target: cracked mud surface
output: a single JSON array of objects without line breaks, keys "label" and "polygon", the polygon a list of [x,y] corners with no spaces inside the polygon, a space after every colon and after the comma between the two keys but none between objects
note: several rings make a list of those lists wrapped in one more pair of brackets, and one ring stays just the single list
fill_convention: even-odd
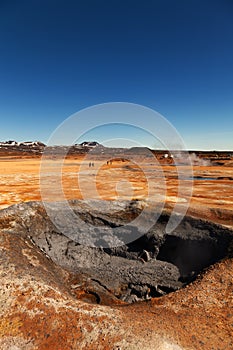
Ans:
[{"label": "cracked mud surface", "polygon": [[[90,201],[71,201],[71,206],[80,221],[78,228],[69,227],[69,221],[59,221],[64,227],[65,234],[61,233],[48,217],[42,205],[38,202],[17,205],[0,212],[0,222],[5,232],[17,232],[28,239],[56,264],[74,275],[71,289],[76,296],[91,302],[103,304],[115,303],[119,300],[129,303],[161,296],[179,289],[194,280],[203,269],[230,255],[233,243],[233,235],[232,231],[210,223],[186,217],[173,233],[167,235],[165,230],[168,219],[168,214],[164,213],[146,235],[140,235],[135,241],[116,247],[106,247],[113,238],[112,228],[116,227],[122,236],[130,231],[125,224],[141,213],[141,202],[137,201],[109,202],[95,201],[94,210]],[[55,217],[65,217],[61,203],[53,205],[53,213]],[[79,237],[83,238],[84,233],[87,241],[97,243],[99,247],[90,247],[79,242]],[[100,236],[103,247],[99,246]]]},{"label": "cracked mud surface", "polygon": [[[199,219],[187,218],[172,235],[164,235],[164,226],[167,219],[166,213],[161,217],[155,230],[136,243],[120,249],[96,249],[79,245],[77,240],[61,235],[48,220],[40,203],[19,204],[0,213],[0,349],[79,350],[152,350],[220,350],[233,349],[233,298],[233,265],[231,240],[232,231],[205,221],[205,219],[233,228],[232,206],[233,202],[233,161],[225,161],[220,164],[214,161],[211,165],[194,165],[194,190],[188,213]],[[1,184],[0,207],[31,200],[40,200],[39,183],[39,171],[40,159],[28,155],[26,159],[21,155],[1,157]],[[110,168],[105,167],[99,172],[98,183],[99,196],[105,199],[132,199],[132,193],[125,190],[117,193],[115,184],[123,178],[133,182],[133,198],[144,198],[147,192],[139,172],[132,168],[131,164],[116,162]],[[95,226],[110,224],[111,228],[120,227],[123,221],[134,217],[140,209],[122,211],[120,217],[110,218],[105,206],[105,215],[98,213],[87,214],[85,203],[78,210],[81,219]],[[77,183],[77,172],[82,161],[80,157],[73,156],[64,162],[64,189],[67,199],[82,198]],[[167,183],[166,207],[171,211],[177,198],[176,168],[164,163],[163,168]],[[97,237],[92,229],[90,237],[92,243]],[[87,179],[91,178],[92,174],[87,165]],[[87,182],[87,197],[91,199],[93,194],[89,191]],[[96,241],[100,245],[106,246],[103,241]],[[125,229],[121,229],[124,234],[130,233]],[[80,230],[81,239],[85,230]],[[113,261],[115,268],[110,267]]]},{"label": "cracked mud surface", "polygon": [[[149,350],[153,349],[162,350],[224,350],[233,348],[232,335],[233,315],[231,311],[233,290],[232,276],[233,272],[232,245],[232,231],[204,221],[188,218],[177,228],[173,235],[162,235],[167,218],[166,213],[162,216],[155,231],[127,248],[103,251],[98,251],[96,263],[93,263],[95,248],[82,247],[76,242],[58,233],[47,217],[41,203],[29,203],[14,206],[0,212],[0,276],[1,280],[0,299],[0,348],[4,350],[14,349],[39,350],[56,349],[75,350],[79,349],[92,350]],[[193,278],[193,274],[187,276],[189,271],[202,268],[219,259],[225,258],[201,272],[193,282],[173,293],[141,302],[128,304],[121,300],[122,295],[117,295],[112,273],[115,272],[102,263],[102,259],[126,261],[126,266],[140,267],[149,271],[148,277],[151,286],[151,264],[155,264],[154,272],[158,272],[166,266],[170,266],[177,274],[173,281],[186,284],[188,279]],[[193,242],[195,248],[199,248],[200,253],[184,270]],[[142,290],[134,290],[136,284],[129,286],[131,296],[139,294],[139,298],[144,299]],[[78,203],[72,203],[82,214],[83,220],[86,207]],[[95,272],[92,276],[86,265],[87,260],[91,266],[95,265]],[[181,259],[177,259],[180,246],[185,253]],[[122,276],[127,275],[127,268],[122,275],[122,270],[118,268],[116,273]],[[100,272],[102,268],[109,272],[102,276]],[[104,219],[105,224],[109,213],[105,213]],[[170,278],[167,274],[164,284]],[[152,249],[153,246],[159,246],[159,249]],[[84,260],[80,258],[85,251]],[[118,219],[111,217],[111,222]],[[206,258],[200,260],[199,255]],[[114,289],[108,291],[105,287]]]}]

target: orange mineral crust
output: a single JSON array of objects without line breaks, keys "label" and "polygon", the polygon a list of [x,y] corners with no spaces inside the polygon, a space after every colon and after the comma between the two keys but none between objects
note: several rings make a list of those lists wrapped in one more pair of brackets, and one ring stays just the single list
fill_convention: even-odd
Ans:
[{"label": "orange mineral crust", "polygon": [[[180,180],[183,189],[179,197],[177,197],[178,187],[178,176],[176,167],[160,159],[161,165],[156,165],[150,161],[145,161],[144,165],[139,157],[137,165],[127,160],[116,159],[109,164],[100,160],[95,160],[94,167],[89,167],[89,160],[82,155],[68,155],[60,168],[60,161],[55,158],[47,160],[48,172],[48,180],[44,190],[52,201],[67,199],[91,199],[95,198],[107,200],[122,199],[148,199],[152,193],[156,201],[165,202],[167,208],[172,209],[176,202],[184,203],[190,201],[187,206],[189,215],[208,219],[233,228],[233,162],[228,160],[217,166],[215,161],[207,165],[194,165],[192,169],[180,165],[180,171],[184,173],[184,177]],[[40,185],[40,172],[41,160],[39,156],[17,155],[0,156],[1,175],[0,180],[0,209],[24,201],[41,200]],[[57,171],[60,177],[60,169],[62,174],[62,186],[63,198],[56,190],[59,184],[56,180],[56,176],[51,175]],[[187,172],[193,176],[193,183],[189,177],[185,177]],[[192,189],[192,196],[187,195],[186,187],[189,193]]]},{"label": "orange mineral crust", "polygon": [[[0,349],[18,349],[88,349],[92,350],[99,349],[141,349],[145,350],[154,349],[167,349],[176,350],[187,349],[224,350],[233,348],[232,331],[232,324],[233,320],[232,307],[233,283],[232,285],[233,260],[229,259],[218,263],[207,270],[194,282],[185,288],[176,292],[157,299],[129,305],[122,302],[118,305],[114,303],[108,306],[96,305],[95,301],[73,293],[74,284],[69,284],[72,277],[67,271],[57,266],[30,242],[19,234],[4,233],[2,228],[0,244],[1,251],[0,260],[0,274],[1,278],[0,303],[1,318],[0,325]],[[12,218],[8,218],[8,224],[12,223]]]},{"label": "orange mineral crust", "polygon": [[[178,178],[179,170],[161,154],[156,165],[148,159],[138,158],[138,162],[117,158],[107,162],[96,158],[93,166],[85,155],[70,154],[64,159],[59,176],[61,181],[63,197],[75,205],[74,199],[92,199],[105,200],[114,207],[114,200],[131,204],[109,218],[110,213],[98,216],[94,210],[92,214],[86,212],[85,201],[79,201],[81,219],[96,225],[109,223],[114,227],[128,218],[132,220],[145,206],[149,211],[151,203],[164,203],[165,215],[169,216],[176,203],[187,204],[187,215],[186,220],[173,236],[155,236],[159,249],[159,255],[146,242],[140,254],[136,255],[135,245],[126,253],[134,256],[124,263],[123,256],[108,256],[105,264],[104,251],[101,246],[99,251],[81,245],[70,237],[60,233],[49,220],[42,203],[33,201],[41,201],[41,155],[2,153],[0,157],[1,174],[0,179],[0,230],[0,350],[24,349],[29,350],[139,350],[228,350],[233,349],[233,242],[232,238],[233,218],[233,159],[213,160],[213,154],[205,155],[205,162],[193,164],[192,176],[185,176],[191,172],[185,164],[179,166],[183,177]],[[126,287],[123,274],[120,288],[117,279],[112,278],[115,272],[114,262],[121,273],[131,267],[129,275],[132,280],[144,272],[147,279],[153,268],[168,274],[166,286],[144,283],[143,288],[132,281]],[[59,158],[45,160],[48,171],[44,173],[43,191],[54,202],[61,200],[56,170],[60,167]],[[179,275],[179,262],[174,253],[174,243],[182,242],[186,259],[191,255],[193,259],[203,260],[203,252],[207,253],[208,266],[202,264],[199,272],[192,271],[185,275],[186,265],[182,266],[184,273]],[[166,252],[173,254],[173,260],[164,260],[162,249],[167,243]],[[132,295],[127,295],[127,288],[143,295],[143,301]],[[170,271],[178,276],[171,289],[170,282]],[[101,278],[94,274],[102,265]],[[157,232],[163,232],[163,218]],[[87,261],[89,265],[84,270],[81,264]],[[195,228],[195,237],[189,234]],[[213,256],[208,257],[209,247]],[[106,286],[101,282],[105,277]],[[180,183],[183,189],[179,193]],[[191,247],[198,247],[194,252]],[[80,230],[85,228],[84,222]],[[190,249],[187,255],[185,249]],[[177,260],[177,265],[171,265]]]}]

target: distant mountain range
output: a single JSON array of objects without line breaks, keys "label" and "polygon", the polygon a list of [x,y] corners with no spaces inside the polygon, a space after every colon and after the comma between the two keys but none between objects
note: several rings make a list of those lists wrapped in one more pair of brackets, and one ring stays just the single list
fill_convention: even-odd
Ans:
[{"label": "distant mountain range", "polygon": [[28,152],[37,154],[41,154],[46,146],[45,144],[39,141],[33,141],[19,142],[12,140],[8,140],[10,141],[0,142],[0,151],[3,152],[11,153],[14,152]]},{"label": "distant mountain range", "polygon": [[[134,154],[142,157],[146,155],[151,157],[154,153],[160,159],[164,159],[168,163],[173,163],[173,155],[182,158],[187,155],[187,151],[172,151],[172,153],[167,150],[152,150],[146,147],[117,148],[106,147],[96,141],[85,141],[79,144],[74,144],[69,146],[61,145],[48,146],[40,141],[31,141],[19,142],[12,140],[0,142],[0,153],[6,155],[15,153],[19,155],[23,153],[28,153],[37,155],[41,155],[44,151],[46,147],[47,154],[62,154],[66,153],[69,154],[85,154],[91,151],[93,155],[103,156],[108,155],[111,157],[129,157]],[[193,164],[200,162],[200,158],[215,161],[219,160],[223,161],[228,160],[232,160],[233,156],[233,151],[206,151],[188,150],[189,154],[192,159]]]},{"label": "distant mountain range", "polygon": [[31,147],[29,148],[38,147],[43,147],[47,146],[43,143],[39,141],[33,141],[19,142],[12,140],[8,140],[10,141],[0,142],[0,147]]},{"label": "distant mountain range", "polygon": [[[39,141],[32,141],[18,142],[14,140],[10,140],[8,141],[0,142],[0,150],[2,151],[29,152],[38,153],[42,153],[44,150],[46,146],[47,145]],[[104,148],[104,146],[100,145],[98,142],[94,141],[86,141],[79,144],[77,144],[69,146],[59,146],[61,145],[54,146],[50,146],[48,147],[55,150],[64,149],[71,149],[72,153],[76,150],[78,152],[85,153],[89,150],[97,147],[98,146]]]}]

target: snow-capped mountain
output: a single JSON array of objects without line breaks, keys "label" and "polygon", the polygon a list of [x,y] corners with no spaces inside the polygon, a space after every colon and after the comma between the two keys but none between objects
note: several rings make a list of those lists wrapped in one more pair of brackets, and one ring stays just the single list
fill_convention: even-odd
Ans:
[{"label": "snow-capped mountain", "polygon": [[99,146],[100,144],[98,142],[94,141],[85,141],[81,143],[80,146],[85,147],[93,148]]},{"label": "snow-capped mountain", "polygon": [[3,151],[12,151],[16,152],[20,151],[25,152],[42,153],[46,145],[43,143],[39,141],[34,141],[18,142],[13,140],[9,140],[9,141],[0,142],[0,150]]},{"label": "snow-capped mountain", "polygon": [[45,144],[41,143],[43,142],[37,141],[33,141],[19,142],[12,140],[8,140],[10,141],[0,142],[0,146],[7,147],[17,146],[21,147],[19,146],[34,147],[45,147]]},{"label": "snow-capped mountain", "polygon": [[[31,152],[37,154],[41,154],[45,151],[46,145],[45,144],[39,141],[30,141],[18,142],[14,140],[10,140],[8,141],[0,142],[0,151],[3,152]],[[95,141],[86,141],[79,144],[77,144],[69,146],[61,145],[47,146],[47,149],[48,148],[50,152],[58,153],[66,151],[71,154],[74,153],[82,154],[86,153],[95,148],[100,147],[104,148],[102,145]]]}]

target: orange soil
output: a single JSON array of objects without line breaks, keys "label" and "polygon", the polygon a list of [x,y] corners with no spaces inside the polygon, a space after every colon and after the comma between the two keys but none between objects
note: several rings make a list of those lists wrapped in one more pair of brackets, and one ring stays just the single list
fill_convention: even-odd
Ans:
[{"label": "orange soil", "polygon": [[[193,166],[193,176],[202,176],[214,179],[192,181],[185,179],[181,181],[182,187],[182,194],[177,199],[178,183],[176,166],[168,165],[159,166],[148,163],[138,166],[129,162],[115,161],[110,165],[99,161],[95,161],[94,167],[89,167],[89,162],[81,156],[74,156],[65,159],[62,169],[62,190],[66,199],[98,198],[106,200],[121,199],[146,199],[153,197],[160,203],[166,197],[166,207],[172,209],[177,201],[182,203],[189,200],[188,192],[193,189],[192,195],[188,210],[189,214],[211,220],[233,228],[233,179],[233,167],[227,166]],[[40,158],[0,157],[1,174],[0,179],[0,209],[24,201],[41,200],[40,185],[40,168],[41,162]],[[59,160],[46,160],[47,182],[44,188],[49,200],[59,200],[64,199],[55,191],[59,184],[56,176],[52,176],[59,168]],[[182,167],[181,171],[185,174],[186,167]],[[219,177],[225,177],[225,179],[216,179]]]},{"label": "orange soil", "polygon": [[[117,349],[141,349],[218,350],[233,349],[232,332],[232,305],[233,285],[232,281],[233,259],[222,261],[211,267],[194,282],[185,288],[158,299],[127,306],[114,305],[111,307],[86,303],[73,297],[68,289],[68,273],[56,266],[29,241],[25,240],[18,234],[10,235],[2,230],[0,240],[1,255],[0,274],[1,279],[0,302],[1,319],[0,324],[0,349],[18,348],[27,350],[38,349],[81,349],[89,350],[100,349],[110,350]],[[0,182],[0,208],[23,201],[40,200],[39,178],[40,159],[0,158],[1,173]],[[188,212],[233,227],[233,188],[231,179],[217,180],[194,180],[193,193]],[[137,171],[128,163],[114,162],[110,168],[105,164],[100,168],[95,181],[98,191],[97,195],[102,199],[127,198],[148,198],[148,183],[142,171]],[[91,168],[87,164],[81,165],[83,159],[77,157],[67,159],[63,168],[63,187],[66,198],[82,198],[78,182],[78,173],[84,172],[83,196],[87,198],[93,196],[91,185],[93,174],[98,164]],[[166,176],[166,204],[169,208],[173,207],[177,192],[177,176],[175,167],[163,165],[163,170]],[[233,174],[233,166],[204,167],[194,166],[194,176],[206,176],[215,178],[222,176],[231,178]],[[158,169],[154,168],[152,180],[159,192],[163,183]],[[47,191],[51,191],[51,184],[48,180]],[[186,179],[184,184],[189,188],[190,181]]]}]

